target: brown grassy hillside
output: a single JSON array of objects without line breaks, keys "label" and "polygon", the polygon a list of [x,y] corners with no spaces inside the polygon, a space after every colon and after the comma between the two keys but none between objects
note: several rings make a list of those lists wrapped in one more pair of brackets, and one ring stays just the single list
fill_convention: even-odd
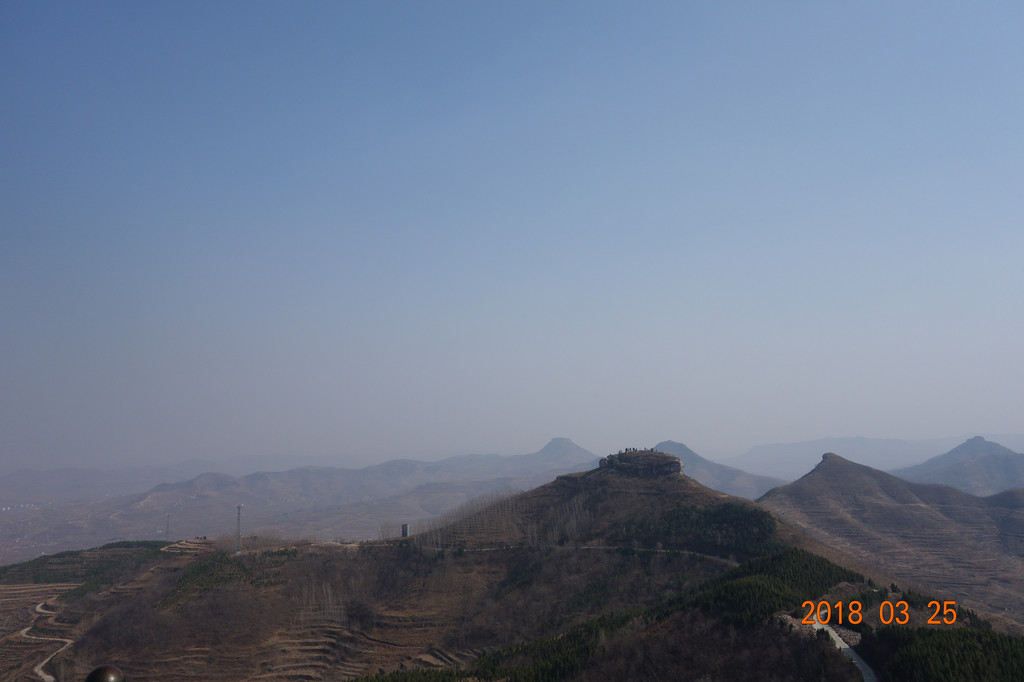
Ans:
[{"label": "brown grassy hillside", "polygon": [[1012,630],[1024,633],[1024,492],[1012,491],[982,499],[945,486],[910,483],[880,471],[848,461],[834,454],[827,454],[812,472],[793,483],[770,491],[758,502],[821,542],[871,562],[900,581],[927,589],[941,599],[955,600],[968,606],[1004,616]]},{"label": "brown grassy hillside", "polygon": [[753,503],[707,489],[679,472],[679,460],[661,453],[639,452],[606,458],[598,469],[559,477],[555,482],[512,498],[497,496],[470,506],[407,539],[352,545],[325,543],[247,549],[239,554],[216,551],[201,543],[153,552],[141,547],[134,565],[66,595],[58,616],[77,642],[50,667],[64,680],[80,680],[95,664],[114,663],[133,681],[174,679],[263,680],[338,680],[384,672],[423,670],[480,679],[609,679],[609,674],[632,679],[855,680],[857,671],[831,645],[772,620],[775,612],[797,613],[803,599],[843,598],[872,589],[859,575],[789,546],[785,539],[798,537]]}]

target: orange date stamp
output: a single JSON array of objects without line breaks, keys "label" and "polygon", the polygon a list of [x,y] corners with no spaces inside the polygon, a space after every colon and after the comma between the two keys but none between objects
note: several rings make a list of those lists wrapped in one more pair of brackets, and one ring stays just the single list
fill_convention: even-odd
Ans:
[{"label": "orange date stamp", "polygon": [[[840,625],[848,624],[857,625],[863,621],[863,607],[861,602],[854,600],[846,603],[839,601],[832,604],[827,601],[814,602],[809,600],[803,602],[802,609],[808,609],[800,623],[809,625],[834,623]],[[886,625],[894,623],[904,625],[910,622],[909,604],[905,601],[892,602],[884,601],[879,604],[879,620]],[[928,608],[933,611],[926,623],[933,625],[943,624],[951,625],[957,621],[956,601],[946,601],[940,602],[933,600],[928,603]]]}]

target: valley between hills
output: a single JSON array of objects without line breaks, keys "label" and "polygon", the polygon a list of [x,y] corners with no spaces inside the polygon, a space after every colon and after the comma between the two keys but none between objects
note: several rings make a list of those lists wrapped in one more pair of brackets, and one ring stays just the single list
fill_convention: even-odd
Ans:
[{"label": "valley between hills", "polygon": [[[24,657],[51,656],[61,638],[75,642],[45,665],[56,680],[79,680],[100,662],[119,665],[130,679],[316,680],[373,679],[408,680],[598,680],[615,679],[772,680],[860,680],[860,673],[832,644],[801,623],[803,603],[863,603],[863,620],[840,629],[884,679],[1020,679],[1024,666],[1020,613],[1012,596],[1019,579],[1021,498],[1016,492],[980,499],[939,486],[912,484],[830,454],[803,479],[768,492],[756,503],[708,488],[689,477],[681,459],[660,451],[632,451],[606,457],[594,466],[519,494],[494,492],[417,527],[411,536],[352,543],[245,537],[241,553],[224,541],[121,541],[95,549],[66,552],[0,568],[4,648],[25,653],[0,659],[2,679],[38,679]],[[956,624],[927,625],[930,600],[956,601]],[[906,625],[883,627],[883,606],[907,603]],[[910,559],[926,553],[949,568],[944,573]],[[943,524],[961,524],[956,531],[935,535]],[[971,534],[970,546],[954,542],[957,534]],[[54,640],[27,640],[22,633]]]}]

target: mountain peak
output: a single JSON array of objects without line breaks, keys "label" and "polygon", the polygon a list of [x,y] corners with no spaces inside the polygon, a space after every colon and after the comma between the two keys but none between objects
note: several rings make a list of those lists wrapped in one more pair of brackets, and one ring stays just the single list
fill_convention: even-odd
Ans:
[{"label": "mountain peak", "polygon": [[859,465],[833,452],[826,452],[821,456],[821,460],[810,473],[821,471],[834,471],[838,469],[864,465]]},{"label": "mountain peak", "polygon": [[974,436],[946,453],[933,458],[916,467],[908,467],[906,471],[914,470],[927,465],[933,467],[938,464],[946,466],[976,460],[983,457],[995,455],[1000,456],[1014,456],[1018,454],[996,442],[987,440],[981,436]]},{"label": "mountain peak", "polygon": [[937,456],[917,465],[894,471],[895,475],[914,482],[945,484],[975,495],[989,495],[1011,488],[1021,487],[1024,482],[1024,456],[1002,445],[976,435],[942,455]]},{"label": "mountain peak", "polygon": [[989,441],[981,436],[976,436],[969,439],[962,444],[953,449],[947,454],[954,453],[963,453],[976,456],[983,454],[1016,454],[1011,450],[993,441]]},{"label": "mountain peak", "polygon": [[554,437],[544,447],[535,454],[547,459],[571,459],[575,461],[592,460],[595,456],[574,443],[571,439],[563,437]]},{"label": "mountain peak", "polygon": [[689,456],[699,457],[699,455],[687,446],[685,444],[670,440],[660,442],[655,446],[654,450],[660,452],[664,452],[675,455],[678,457]]},{"label": "mountain peak", "polygon": [[670,440],[659,442],[654,448],[655,451],[675,456],[681,461],[687,476],[710,488],[733,495],[753,500],[758,498],[770,489],[786,483],[787,481],[773,477],[752,475],[744,471],[705,459],[684,444]]}]

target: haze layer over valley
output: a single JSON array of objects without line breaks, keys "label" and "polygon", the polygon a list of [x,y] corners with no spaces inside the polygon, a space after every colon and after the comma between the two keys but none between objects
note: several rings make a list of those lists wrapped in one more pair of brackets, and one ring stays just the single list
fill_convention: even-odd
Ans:
[{"label": "haze layer over valley", "polygon": [[[397,460],[357,470],[311,466],[279,472],[258,472],[239,477],[209,472],[181,482],[167,482],[131,495],[109,495],[101,499],[65,505],[59,495],[65,487],[81,491],[81,472],[41,472],[0,478],[0,492],[6,496],[29,495],[25,482],[36,483],[35,497],[0,513],[0,564],[62,550],[89,547],[116,540],[173,539],[231,534],[237,529],[237,504],[243,505],[246,534],[265,533],[297,539],[364,539],[393,534],[403,524],[433,517],[484,493],[530,488],[553,479],[558,474],[590,467],[598,458],[565,438],[554,439],[536,453],[518,456],[466,455],[435,462]],[[22,485],[21,492],[7,486]]]},{"label": "haze layer over valley", "polygon": [[[397,460],[360,469],[308,467],[235,476],[216,472],[150,485],[154,475],[186,469],[196,463],[158,469],[117,471],[77,470],[36,471],[24,470],[0,478],[0,564],[67,549],[83,548],[116,540],[171,539],[232,534],[237,528],[237,504],[243,504],[246,533],[294,539],[366,539],[394,535],[401,526],[436,517],[478,496],[489,493],[532,488],[561,474],[586,468],[599,458],[566,438],[555,438],[536,453],[515,456],[463,455],[432,462]],[[908,472],[919,471],[968,492],[996,492],[1024,485],[1024,456],[978,436],[945,453],[939,453]],[[756,475],[703,458],[681,442],[662,441],[654,449],[679,457],[692,478],[713,489],[754,500],[788,480]],[[820,442],[761,448],[760,465],[770,470],[787,470]],[[830,439],[826,442],[855,443],[857,455],[870,461],[885,460],[894,442],[910,445],[907,441],[877,441],[870,439]],[[770,465],[765,456],[778,456],[779,465]]]},{"label": "haze layer over valley", "polygon": [[[561,474],[590,467],[599,458],[565,438],[555,438],[538,452],[521,456],[462,455],[435,462],[397,460],[360,469],[305,467],[277,472],[258,472],[236,477],[214,471],[153,486],[145,485],[156,473],[176,471],[171,467],[153,470],[105,471],[88,470],[22,471],[0,478],[0,494],[9,504],[0,513],[0,564],[63,550],[88,547],[116,540],[170,539],[231,534],[236,531],[238,503],[243,505],[246,533],[296,539],[367,539],[396,534],[401,525],[433,518],[482,494],[532,488]],[[707,460],[680,443],[665,440],[656,448],[680,457],[693,477],[712,488],[751,499],[786,481],[751,475]]]}]

